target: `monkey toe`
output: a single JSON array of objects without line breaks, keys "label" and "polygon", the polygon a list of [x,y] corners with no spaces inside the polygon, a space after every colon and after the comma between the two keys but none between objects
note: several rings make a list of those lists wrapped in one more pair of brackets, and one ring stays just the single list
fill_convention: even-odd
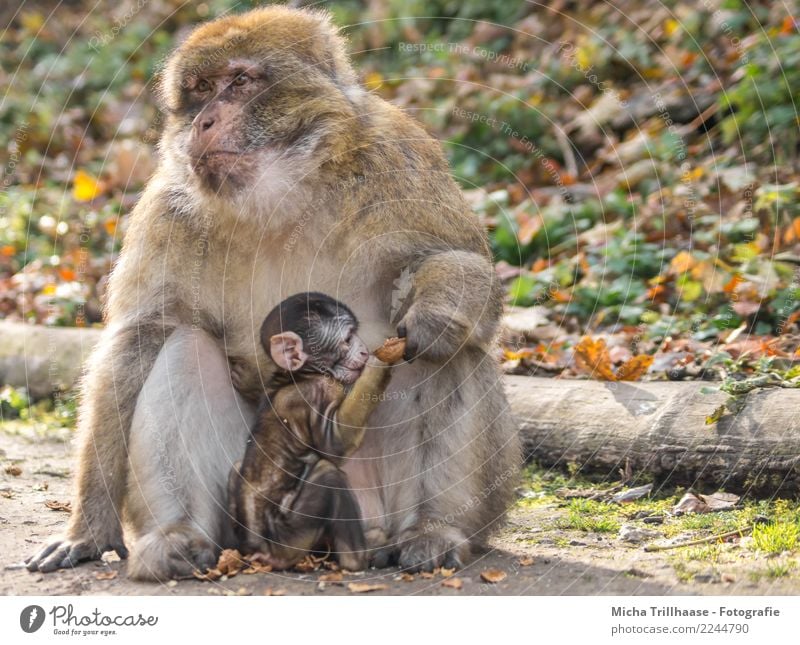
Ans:
[{"label": "monkey toe", "polygon": [[372,568],[379,569],[388,567],[393,565],[396,558],[397,552],[395,548],[386,546],[373,551],[370,555],[369,562],[369,566]]},{"label": "monkey toe", "polygon": [[423,535],[412,539],[400,547],[398,562],[402,569],[411,573],[432,571],[436,568],[441,566],[447,549],[440,540]]},{"label": "monkey toe", "polygon": [[398,560],[401,568],[410,572],[424,571],[428,572],[439,567],[452,568],[461,568],[470,546],[461,532],[454,527],[447,527],[443,530],[430,533],[423,533],[410,537],[401,546]]}]

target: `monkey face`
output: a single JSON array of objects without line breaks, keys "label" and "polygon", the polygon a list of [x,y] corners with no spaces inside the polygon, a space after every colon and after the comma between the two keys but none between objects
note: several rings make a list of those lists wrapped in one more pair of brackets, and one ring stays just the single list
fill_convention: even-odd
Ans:
[{"label": "monkey face", "polygon": [[165,137],[178,145],[164,147],[169,151],[176,148],[202,186],[215,193],[229,194],[253,187],[258,181],[282,170],[274,166],[276,161],[284,166],[296,168],[303,160],[319,163],[326,148],[340,145],[342,124],[349,122],[355,128],[355,114],[346,94],[355,86],[353,72],[344,54],[341,41],[324,14],[307,12],[300,13],[273,6],[246,15],[226,17],[199,28],[180,47],[169,62],[162,81],[161,96],[170,115]]}]

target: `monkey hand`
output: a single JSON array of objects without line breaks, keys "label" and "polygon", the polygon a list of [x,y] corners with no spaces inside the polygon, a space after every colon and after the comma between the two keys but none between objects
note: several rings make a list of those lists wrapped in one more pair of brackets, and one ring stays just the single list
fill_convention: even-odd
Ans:
[{"label": "monkey hand", "polygon": [[98,542],[92,537],[69,539],[62,538],[56,539],[25,561],[26,568],[30,571],[37,571],[45,573],[54,571],[58,569],[71,568],[84,561],[97,560],[107,551],[114,551],[123,559],[128,558],[128,551],[120,535],[108,541]]},{"label": "monkey hand", "polygon": [[417,358],[438,362],[443,362],[454,355],[467,341],[469,334],[469,326],[437,307],[426,307],[422,301],[418,301],[409,310],[398,325],[397,333],[400,338],[405,340],[405,348],[403,354],[403,359],[410,362]]},{"label": "monkey hand", "polygon": [[234,387],[240,395],[248,401],[253,402],[258,402],[263,394],[263,388],[258,370],[252,363],[240,358],[229,357],[231,380]]}]

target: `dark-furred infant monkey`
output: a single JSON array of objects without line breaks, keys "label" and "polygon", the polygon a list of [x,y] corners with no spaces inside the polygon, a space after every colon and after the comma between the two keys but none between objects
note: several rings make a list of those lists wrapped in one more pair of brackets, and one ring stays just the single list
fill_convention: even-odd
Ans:
[{"label": "dark-furred infant monkey", "polygon": [[299,293],[283,301],[268,314],[261,328],[261,343],[277,369],[265,389],[265,394],[241,465],[233,470],[230,481],[231,513],[235,521],[238,548],[247,554],[258,553],[277,570],[289,568],[304,558],[309,551],[325,545],[337,555],[341,567],[353,571],[366,567],[366,547],[359,506],[339,463],[359,447],[369,415],[381,400],[390,377],[389,365],[370,355],[366,345],[357,334],[358,320],[347,306],[322,293]]}]

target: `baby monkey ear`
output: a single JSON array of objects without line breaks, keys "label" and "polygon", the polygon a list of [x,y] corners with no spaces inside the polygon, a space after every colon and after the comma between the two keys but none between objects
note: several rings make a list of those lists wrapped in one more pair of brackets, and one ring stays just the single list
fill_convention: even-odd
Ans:
[{"label": "baby monkey ear", "polygon": [[288,371],[296,371],[302,368],[306,363],[309,357],[303,350],[303,342],[299,335],[293,332],[285,332],[270,337],[270,351],[271,357],[276,364],[281,368]]}]

